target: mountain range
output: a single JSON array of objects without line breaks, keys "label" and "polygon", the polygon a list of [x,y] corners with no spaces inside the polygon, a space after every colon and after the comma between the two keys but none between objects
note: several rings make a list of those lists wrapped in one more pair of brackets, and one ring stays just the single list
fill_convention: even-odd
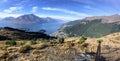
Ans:
[{"label": "mountain range", "polygon": [[48,17],[44,18],[37,16],[33,14],[24,14],[26,15],[22,15],[16,18],[12,17],[8,17],[1,19],[0,20],[0,27],[5,27],[20,28],[26,28],[31,29],[28,31],[38,31],[42,29],[46,30],[46,33],[50,34],[51,33],[57,30],[64,22],[63,20],[55,19]]},{"label": "mountain range", "polygon": [[61,37],[66,37],[79,36],[84,35],[82,36],[97,38],[95,37],[100,37],[116,32],[120,32],[120,15],[116,14],[115,15],[107,16],[100,16],[86,17],[86,18],[73,21],[69,22],[65,24],[58,30],[52,34],[51,33],[52,36]]}]

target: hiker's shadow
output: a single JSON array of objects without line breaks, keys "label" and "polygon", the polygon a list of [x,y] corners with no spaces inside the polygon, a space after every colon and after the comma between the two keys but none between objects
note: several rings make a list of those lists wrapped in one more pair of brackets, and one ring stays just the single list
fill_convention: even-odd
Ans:
[{"label": "hiker's shadow", "polygon": [[102,56],[101,55],[101,43],[99,43],[97,49],[96,56],[95,57],[95,61],[106,61],[106,58]]}]

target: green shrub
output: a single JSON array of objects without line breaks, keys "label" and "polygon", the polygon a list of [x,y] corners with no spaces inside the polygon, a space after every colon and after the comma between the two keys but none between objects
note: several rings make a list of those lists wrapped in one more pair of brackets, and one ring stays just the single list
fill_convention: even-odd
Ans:
[{"label": "green shrub", "polygon": [[49,40],[42,40],[41,42],[45,43],[49,42]]},{"label": "green shrub", "polygon": [[44,43],[41,43],[39,44],[34,48],[39,49],[44,49],[49,46],[47,45],[49,44]]},{"label": "green shrub", "polygon": [[13,46],[17,44],[15,40],[9,40],[5,42],[6,45]]},{"label": "green shrub", "polygon": [[59,38],[59,43],[64,43],[64,38]]},{"label": "green shrub", "polygon": [[32,45],[36,44],[36,41],[32,40],[30,42],[31,46]]},{"label": "green shrub", "polygon": [[89,44],[88,43],[84,43],[83,42],[82,47],[88,47]]},{"label": "green shrub", "polygon": [[28,51],[30,49],[30,45],[25,45],[21,47],[18,52],[20,53],[24,53]]},{"label": "green shrub", "polygon": [[87,41],[87,38],[86,38],[82,36],[81,36],[79,41],[77,42],[80,44],[84,43],[86,39]]},{"label": "green shrub", "polygon": [[26,41],[23,41],[19,44],[21,45],[25,45]]},{"label": "green shrub", "polygon": [[102,43],[104,41],[102,39],[98,39],[97,41],[98,43]]},{"label": "green shrub", "polygon": [[34,38],[31,40],[36,41],[37,41],[37,38]]}]

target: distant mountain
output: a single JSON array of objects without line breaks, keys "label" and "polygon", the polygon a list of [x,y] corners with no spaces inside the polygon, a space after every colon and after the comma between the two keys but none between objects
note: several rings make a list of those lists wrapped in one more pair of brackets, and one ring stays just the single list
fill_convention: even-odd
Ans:
[{"label": "distant mountain", "polygon": [[83,35],[89,37],[94,37],[92,38],[96,37],[100,37],[116,32],[120,32],[120,15],[119,15],[115,14],[117,15],[107,16],[99,16],[89,17],[79,20],[72,21],[65,24],[57,31],[50,35],[61,37],[65,37],[78,36]]},{"label": "distant mountain", "polygon": [[16,18],[12,21],[12,23],[19,24],[30,24],[41,23],[45,21],[41,19],[43,18],[40,18],[37,16],[33,14],[29,14],[27,15],[23,15]]},{"label": "distant mountain", "polygon": [[26,28],[27,30],[27,28],[31,30],[29,31],[38,31],[42,29],[44,29],[48,32],[45,32],[49,34],[52,33],[58,29],[64,22],[63,20],[55,19],[48,17],[45,18],[39,17],[33,14],[25,14],[27,15],[22,15],[16,18],[11,17],[7,17],[3,19],[0,20],[0,27],[6,27],[21,28]]},{"label": "distant mountain", "polygon": [[14,20],[14,17],[7,17],[1,20],[11,21],[9,20]]},{"label": "distant mountain", "polygon": [[0,22],[3,23],[3,22],[8,23],[15,19],[14,17],[5,17],[7,18],[0,19]]}]

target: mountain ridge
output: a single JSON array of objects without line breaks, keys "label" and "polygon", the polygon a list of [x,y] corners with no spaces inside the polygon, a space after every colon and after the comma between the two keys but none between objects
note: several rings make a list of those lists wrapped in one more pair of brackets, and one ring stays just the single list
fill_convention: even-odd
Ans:
[{"label": "mountain ridge", "polygon": [[59,37],[68,37],[75,36],[79,36],[83,35],[87,37],[101,37],[107,35],[111,33],[118,32],[120,32],[120,15],[114,15],[110,16],[99,16],[91,17],[87,17],[83,19],[72,21],[65,24],[57,31],[52,34],[51,35]]},{"label": "mountain ridge", "polygon": [[[20,28],[27,28],[31,30],[29,31],[38,31],[42,29],[46,30],[47,34],[53,33],[55,31],[64,23],[65,23],[63,20],[51,18],[52,17],[40,17],[33,14],[26,14],[22,15],[16,18],[11,19],[11,17],[7,17],[0,20],[0,27],[5,27]],[[50,29],[47,28],[48,26],[49,28]]]}]

